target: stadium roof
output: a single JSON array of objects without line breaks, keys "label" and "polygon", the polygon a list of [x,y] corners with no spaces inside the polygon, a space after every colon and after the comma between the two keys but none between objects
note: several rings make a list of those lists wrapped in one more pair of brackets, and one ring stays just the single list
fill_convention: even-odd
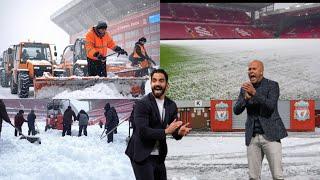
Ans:
[{"label": "stadium roof", "polygon": [[131,13],[135,13],[148,8],[156,6],[160,6],[158,0],[96,0],[74,0],[69,3],[50,16],[51,20],[70,35],[80,32],[85,29],[87,29],[91,26],[95,24],[100,20],[114,21],[123,17]]},{"label": "stadium roof", "polygon": [[284,14],[288,14],[295,15],[295,14],[300,16],[301,13],[309,13],[309,14],[314,13],[318,13],[320,12],[314,10],[318,10],[320,7],[320,3],[298,3],[294,6],[292,6],[282,9],[277,9],[277,10],[266,13],[266,15],[273,15]]},{"label": "stadium roof", "polygon": [[273,4],[274,3],[213,3],[214,6],[223,7],[233,8],[245,10],[252,11],[258,10]]}]

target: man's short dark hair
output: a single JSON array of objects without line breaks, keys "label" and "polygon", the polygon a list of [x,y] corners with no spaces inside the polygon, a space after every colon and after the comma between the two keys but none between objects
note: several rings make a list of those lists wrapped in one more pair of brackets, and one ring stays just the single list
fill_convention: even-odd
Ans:
[{"label": "man's short dark hair", "polygon": [[166,82],[168,82],[168,75],[164,69],[156,69],[152,71],[151,74],[151,80],[153,76],[155,73],[160,73],[164,75],[165,77]]}]

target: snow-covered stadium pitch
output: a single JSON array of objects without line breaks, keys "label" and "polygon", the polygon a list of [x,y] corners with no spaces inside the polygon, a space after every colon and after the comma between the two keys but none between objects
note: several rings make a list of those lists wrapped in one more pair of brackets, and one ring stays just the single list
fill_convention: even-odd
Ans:
[{"label": "snow-covered stadium pitch", "polygon": [[[169,151],[166,161],[167,172],[169,179],[176,180],[222,180],[245,180],[249,179],[244,132],[226,133],[194,133],[189,136],[185,137],[179,143],[174,140],[168,141]],[[315,133],[289,133],[289,137],[285,138],[281,140],[282,146],[284,179],[295,180],[311,180],[320,179],[320,141],[320,132],[318,128]],[[266,158],[264,158],[262,168],[261,179],[264,180],[272,179],[268,164]]]},{"label": "snow-covered stadium pitch", "polygon": [[212,98],[217,99],[236,99],[242,83],[248,81],[247,72],[247,66],[249,61],[256,59],[263,61],[265,66],[264,76],[279,83],[281,100],[298,99],[319,99],[320,95],[320,60],[319,62],[320,53],[319,49],[320,45],[320,39],[244,39],[240,40],[181,40],[161,41],[161,68],[168,70],[170,85],[169,96],[176,100],[190,100],[199,99],[208,100]]},{"label": "snow-covered stadium pitch", "polygon": [[[0,180],[41,179],[51,180],[61,179],[80,180],[95,179],[122,180],[135,179],[129,159],[124,153],[126,146],[125,139],[128,135],[128,124],[124,123],[118,129],[118,134],[114,135],[114,144],[108,144],[106,139],[99,140],[102,130],[98,125],[88,126],[88,136],[77,137],[78,127],[75,123],[72,128],[72,136],[61,137],[61,131],[53,130],[44,131],[45,122],[41,121],[37,123],[41,134],[35,135],[41,138],[42,145],[32,144],[25,140],[21,140],[13,135],[14,133],[13,128],[4,122],[0,142]],[[168,148],[168,155],[165,163],[167,168],[168,179],[173,180],[217,180],[224,179],[228,180],[239,179],[248,179],[248,169],[246,155],[246,147],[244,143],[244,133],[214,133],[208,132],[204,133],[194,132],[179,141],[177,141],[167,136]],[[320,179],[320,132],[318,128],[314,133],[289,133],[289,137],[282,140],[283,150],[283,166],[285,179]],[[271,179],[271,175],[266,160],[264,160],[262,171],[262,179]],[[23,132],[27,132],[27,125],[23,124]]]}]

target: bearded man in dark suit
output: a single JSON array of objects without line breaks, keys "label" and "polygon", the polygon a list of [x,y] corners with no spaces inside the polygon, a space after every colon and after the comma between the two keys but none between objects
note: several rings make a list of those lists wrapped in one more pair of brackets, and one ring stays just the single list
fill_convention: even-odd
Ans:
[{"label": "bearded man in dark suit", "polygon": [[180,140],[184,136],[188,134],[191,129],[187,127],[189,123],[183,125],[182,121],[177,121],[177,107],[176,103],[165,96],[166,91],[168,88],[168,75],[163,69],[156,69],[151,74],[151,84],[152,92],[147,95],[140,100],[136,102],[134,111],[133,126],[134,127],[133,134],[128,143],[126,153],[130,159],[136,179],[139,180],[152,180],[157,179],[162,180],[166,180],[167,178],[165,163],[164,164],[167,153],[166,135],[171,134],[176,140]]}]

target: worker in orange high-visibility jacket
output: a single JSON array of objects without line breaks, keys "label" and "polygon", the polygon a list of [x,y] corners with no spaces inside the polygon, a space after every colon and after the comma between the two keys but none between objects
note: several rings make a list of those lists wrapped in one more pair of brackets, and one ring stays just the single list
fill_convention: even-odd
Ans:
[{"label": "worker in orange high-visibility jacket", "polygon": [[85,40],[86,41],[85,46],[87,56],[88,68],[88,75],[91,76],[97,76],[105,77],[107,76],[106,67],[106,62],[107,50],[108,48],[113,50],[114,51],[119,54],[123,54],[128,55],[126,51],[120,47],[116,45],[116,44],[109,33],[107,31],[107,23],[102,21],[99,21],[97,25],[94,27],[90,28],[86,35]]},{"label": "worker in orange high-visibility jacket", "polygon": [[150,62],[153,63],[155,65],[157,64],[151,59],[147,53],[146,49],[145,49],[144,45],[147,41],[145,37],[141,37],[135,44],[135,46],[132,54],[130,54],[129,59],[130,60],[132,64],[130,65],[135,66],[141,65],[144,69]]}]

